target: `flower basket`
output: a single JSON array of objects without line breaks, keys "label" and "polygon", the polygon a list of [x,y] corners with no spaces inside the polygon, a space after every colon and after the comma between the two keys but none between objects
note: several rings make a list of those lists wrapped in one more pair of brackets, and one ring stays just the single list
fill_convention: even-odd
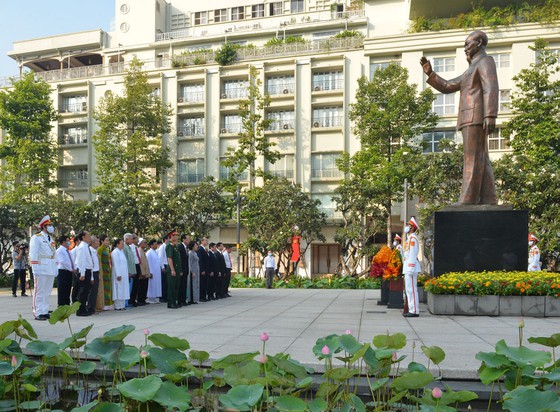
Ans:
[{"label": "flower basket", "polygon": [[389,295],[387,307],[393,309],[404,309],[404,299],[403,295],[404,285],[404,280],[401,276],[397,278],[389,279]]}]

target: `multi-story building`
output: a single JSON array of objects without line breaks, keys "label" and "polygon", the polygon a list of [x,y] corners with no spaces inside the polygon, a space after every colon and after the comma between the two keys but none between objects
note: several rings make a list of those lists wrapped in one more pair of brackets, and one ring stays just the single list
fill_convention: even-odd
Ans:
[{"label": "multi-story building", "polygon": [[[9,54],[21,68],[34,71],[53,86],[52,97],[61,116],[54,129],[60,152],[59,178],[62,189],[77,199],[92,199],[91,189],[97,183],[95,159],[91,138],[97,129],[92,114],[99,99],[109,91],[121,92],[124,72],[134,56],[142,60],[154,92],[173,107],[172,132],[164,136],[164,144],[169,147],[174,165],[164,178],[162,190],[178,184],[195,185],[206,176],[227,177],[228,170],[220,165],[229,146],[234,145],[241,125],[237,109],[238,100],[246,96],[250,65],[258,68],[263,90],[272,97],[266,116],[274,120],[266,134],[283,156],[276,164],[266,164],[261,158],[258,165],[271,173],[293,180],[321,204],[330,224],[324,229],[328,242],[311,246],[305,258],[310,274],[334,272],[340,248],[332,239],[339,219],[331,197],[341,177],[334,160],[343,152],[355,153],[360,147],[348,116],[360,75],[372,76],[375,70],[394,61],[409,69],[410,79],[422,89],[427,87],[419,62],[422,55],[431,59],[435,71],[450,79],[467,69],[463,46],[467,32],[462,30],[408,34],[409,22],[417,16],[442,17],[470,10],[471,0],[455,0],[446,4],[432,0],[270,0],[260,3],[256,0],[211,0],[203,5],[184,0],[115,0],[115,30],[109,33],[96,30],[15,42]],[[500,85],[500,114],[497,131],[488,141],[492,158],[508,150],[506,139],[502,139],[499,126],[509,117],[508,104],[515,74],[535,61],[535,54],[529,48],[537,37],[547,38],[553,47],[560,45],[560,32],[557,25],[524,24],[488,30],[490,41],[487,51],[495,58]],[[461,138],[455,130],[458,96],[437,94],[432,109],[441,116],[437,128],[424,136],[427,152],[437,151],[441,138]],[[224,42],[239,43],[238,60],[233,65],[221,66],[214,61],[214,53]],[[223,241],[235,241],[234,227],[223,227],[214,236]],[[394,207],[395,230],[402,227],[401,207]],[[339,38],[332,37],[345,30],[359,32],[362,36]],[[303,40],[271,46],[271,39],[292,39]]]}]

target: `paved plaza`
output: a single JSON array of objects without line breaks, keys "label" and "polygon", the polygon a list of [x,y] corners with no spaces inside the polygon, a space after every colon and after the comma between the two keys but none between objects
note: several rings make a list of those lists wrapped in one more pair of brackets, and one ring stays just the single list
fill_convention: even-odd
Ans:
[{"label": "paved plaza", "polygon": [[[128,344],[139,345],[144,343],[144,329],[149,329],[151,333],[161,332],[189,340],[192,349],[209,351],[213,360],[228,354],[261,350],[262,344],[259,337],[263,331],[271,335],[267,345],[267,353],[290,353],[294,358],[320,371],[323,364],[315,358],[311,349],[318,338],[331,334],[343,334],[349,328],[360,342],[371,342],[374,335],[401,332],[407,336],[407,346],[401,351],[408,356],[405,362],[413,360],[426,364],[427,360],[420,349],[422,345],[439,345],[446,353],[446,358],[441,365],[443,377],[447,379],[475,379],[480,362],[475,359],[476,352],[493,350],[495,343],[503,338],[509,345],[518,342],[518,317],[475,317],[430,315],[425,306],[421,304],[421,316],[417,318],[404,318],[399,310],[377,305],[379,290],[233,289],[231,298],[193,305],[175,310],[167,309],[165,304],[149,305],[118,312],[113,311],[87,317],[71,317],[71,324],[75,332],[93,322],[94,326],[89,335],[90,339],[102,335],[106,330],[126,324],[134,325],[137,329],[124,340]],[[11,291],[3,290],[0,294],[0,322],[15,319],[20,313],[32,323],[40,338],[59,342],[69,335],[68,325],[59,323],[54,325],[33,320],[31,309],[32,297],[12,298]],[[524,337],[547,336],[560,331],[560,318],[525,318]],[[56,289],[51,298],[52,309],[56,307]]]}]

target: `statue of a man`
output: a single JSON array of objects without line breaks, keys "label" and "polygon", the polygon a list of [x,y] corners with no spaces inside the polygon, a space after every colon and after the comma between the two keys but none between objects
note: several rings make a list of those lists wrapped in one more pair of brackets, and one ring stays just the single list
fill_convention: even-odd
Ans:
[{"label": "statue of a man", "polygon": [[423,70],[428,77],[427,83],[440,92],[449,94],[460,90],[460,100],[457,127],[463,134],[464,157],[463,177],[461,193],[458,204],[477,205],[496,204],[495,180],[488,153],[487,136],[494,131],[498,108],[498,100],[499,90],[495,63],[493,58],[485,53],[485,48],[488,42],[488,37],[483,31],[475,30],[465,40],[464,49],[469,66],[466,72],[453,80],[445,80],[434,72],[429,61],[423,56],[420,61]]}]

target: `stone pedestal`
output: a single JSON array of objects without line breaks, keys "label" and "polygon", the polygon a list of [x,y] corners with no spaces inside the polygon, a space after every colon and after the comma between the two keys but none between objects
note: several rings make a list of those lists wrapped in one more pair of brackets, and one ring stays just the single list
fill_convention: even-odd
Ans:
[{"label": "stone pedestal", "polygon": [[389,291],[387,307],[391,309],[404,309],[404,300],[403,296],[404,286],[404,279],[401,277],[389,280]]},{"label": "stone pedestal", "polygon": [[434,213],[433,226],[434,253],[433,257],[435,277],[450,272],[505,270],[510,271],[527,271],[528,249],[527,241],[528,233],[528,211],[512,210],[508,207],[483,205],[480,206],[450,206],[441,211]]}]

